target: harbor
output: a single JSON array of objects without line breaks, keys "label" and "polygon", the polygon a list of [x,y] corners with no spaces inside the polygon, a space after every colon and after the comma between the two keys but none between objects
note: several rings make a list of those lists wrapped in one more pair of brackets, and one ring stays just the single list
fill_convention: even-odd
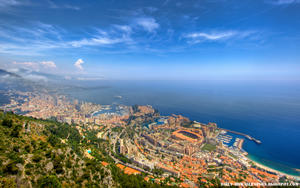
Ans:
[{"label": "harbor", "polygon": [[222,128],[219,129],[235,134],[243,136],[250,140],[256,142],[254,143],[261,144],[262,142],[260,140],[256,139],[253,137],[249,135],[235,131],[230,130]]}]

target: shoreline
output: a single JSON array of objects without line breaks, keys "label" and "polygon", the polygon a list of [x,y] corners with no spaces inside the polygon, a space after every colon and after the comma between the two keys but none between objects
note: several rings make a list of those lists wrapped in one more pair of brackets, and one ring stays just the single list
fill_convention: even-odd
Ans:
[{"label": "shoreline", "polygon": [[276,173],[280,175],[282,175],[286,176],[290,178],[295,178],[296,180],[300,180],[300,176],[288,174],[284,172],[280,171],[270,167],[255,160],[250,158],[249,156],[246,156],[249,160],[255,164],[255,166],[256,166],[265,170]]},{"label": "shoreline", "polygon": [[[295,175],[291,174],[275,169],[272,167],[262,163],[254,159],[249,156],[249,151],[248,153],[245,149],[244,152],[245,150],[248,154],[246,156],[248,160],[254,163],[255,165],[256,166],[261,168],[267,171],[269,171],[280,175],[284,175],[291,178],[295,178],[295,179],[300,181],[300,173],[299,175]],[[218,127],[222,130],[225,130],[226,132],[230,132],[235,135],[243,136],[247,138],[245,135],[249,136],[247,134],[241,133],[234,131],[232,131],[229,129],[222,128]],[[294,169],[295,171],[300,172],[300,169],[289,167],[290,169]],[[250,139],[250,140],[255,142],[258,143],[254,140]],[[241,148],[243,149],[243,142]],[[260,142],[259,139],[258,141]]]}]

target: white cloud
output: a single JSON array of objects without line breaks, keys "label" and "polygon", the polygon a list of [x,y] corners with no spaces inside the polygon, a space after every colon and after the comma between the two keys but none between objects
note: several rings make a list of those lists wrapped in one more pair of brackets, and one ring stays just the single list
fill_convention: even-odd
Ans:
[{"label": "white cloud", "polygon": [[32,70],[39,71],[41,69],[56,68],[56,64],[52,61],[43,61],[41,62],[13,62],[14,65],[25,68],[28,68]]},{"label": "white cloud", "polygon": [[76,48],[86,46],[108,46],[116,44],[131,44],[132,42],[131,36],[132,28],[127,25],[112,25],[111,30],[104,31],[97,29],[94,34],[88,34],[86,38],[79,38],[72,40],[65,40],[70,33],[59,27],[52,25],[39,22],[33,22],[29,28],[6,25],[0,25],[0,37],[7,39],[0,42],[0,53],[10,54],[17,55],[34,56],[41,55],[46,51],[50,49],[65,48]]},{"label": "white cloud", "polygon": [[18,66],[25,67],[38,71],[36,70],[39,70],[39,64],[36,62],[13,62],[13,64]]},{"label": "white cloud", "polygon": [[208,41],[225,41],[229,39],[244,39],[253,35],[256,31],[217,31],[213,32],[198,32],[190,33],[183,36],[188,39],[188,42],[193,43],[198,43]]},{"label": "white cloud", "polygon": [[105,46],[122,43],[130,43],[132,40],[130,36],[130,35],[132,31],[131,27],[126,25],[113,25],[112,30],[108,31],[105,31],[98,29],[96,34],[88,38],[86,38],[79,40],[72,41],[67,44],[69,44],[73,47],[92,46]]},{"label": "white cloud", "polygon": [[74,64],[74,66],[80,70],[83,70],[82,64],[85,62],[81,59],[78,59]]},{"label": "white cloud", "polygon": [[48,68],[56,68],[56,64],[52,61],[44,61],[42,62],[41,63],[41,64]]},{"label": "white cloud", "polygon": [[219,40],[231,37],[237,34],[235,33],[237,32],[229,31],[227,32],[220,32],[208,33],[200,32],[192,33],[185,36],[188,38],[197,38],[195,39],[199,38],[198,39],[200,38],[208,40]]},{"label": "white cloud", "polygon": [[106,37],[99,36],[99,37],[87,39],[77,40],[79,41],[73,41],[69,43],[74,47],[90,46],[103,45],[107,45],[114,44],[122,42],[122,40],[120,39],[113,39]]},{"label": "white cloud", "polygon": [[136,24],[142,27],[147,31],[149,32],[153,32],[155,30],[159,28],[159,25],[154,18],[138,18],[140,19],[136,19]]}]

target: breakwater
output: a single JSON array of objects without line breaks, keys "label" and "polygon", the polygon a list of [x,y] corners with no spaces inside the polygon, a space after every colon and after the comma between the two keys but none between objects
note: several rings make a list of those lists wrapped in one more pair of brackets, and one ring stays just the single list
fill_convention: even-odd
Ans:
[{"label": "breakwater", "polygon": [[260,144],[262,143],[260,140],[256,139],[253,137],[249,135],[235,131],[230,130],[222,128],[219,129],[235,134],[243,136],[250,140],[254,141],[255,143]]}]

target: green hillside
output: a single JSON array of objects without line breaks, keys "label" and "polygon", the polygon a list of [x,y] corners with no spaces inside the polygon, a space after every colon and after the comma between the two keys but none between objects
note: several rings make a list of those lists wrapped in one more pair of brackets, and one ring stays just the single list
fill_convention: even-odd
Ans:
[{"label": "green hillside", "polygon": [[[115,166],[113,161],[108,154],[109,142],[96,137],[95,133],[86,131],[84,138],[74,126],[51,121],[39,120],[9,113],[0,112],[0,187],[73,187],[162,187],[163,185],[145,182],[143,179],[144,174],[136,176],[134,175],[127,175],[122,172]],[[92,151],[93,158],[90,159],[86,157],[85,153],[88,149]],[[104,166],[100,163],[105,160],[110,165]]]}]

